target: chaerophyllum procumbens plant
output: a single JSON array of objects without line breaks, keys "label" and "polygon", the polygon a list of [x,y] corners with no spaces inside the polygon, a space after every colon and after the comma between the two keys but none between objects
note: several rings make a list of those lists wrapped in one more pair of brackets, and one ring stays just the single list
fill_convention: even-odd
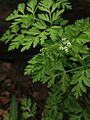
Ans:
[{"label": "chaerophyllum procumbens plant", "polygon": [[45,107],[44,114],[41,119],[44,120],[90,120],[90,84],[90,45],[89,47],[90,41],[90,19],[89,17],[85,19],[78,20],[73,24],[69,25],[68,20],[62,19],[62,15],[66,9],[71,9],[71,6],[69,0],[29,0],[26,6],[23,2],[18,5],[18,9],[13,11],[6,19],[7,21],[12,20],[13,20],[10,27],[2,37],[1,40],[6,43],[5,44],[9,43],[8,51],[12,50],[17,49],[20,47],[22,52],[29,49],[32,45],[34,49],[37,45],[41,47],[40,52],[28,61],[28,65],[26,66],[24,74],[27,75],[32,75],[32,81],[35,82],[39,81],[45,84],[45,82],[50,89],[49,93]]},{"label": "chaerophyllum procumbens plant", "polygon": [[[37,106],[35,102],[33,105],[30,98],[26,99],[28,98],[23,98],[20,103],[22,112],[21,115],[21,117],[19,117],[20,120],[24,120],[29,118],[32,119],[33,117],[33,120],[36,120],[35,116],[37,112]],[[11,99],[11,102],[9,112],[10,113],[6,114],[6,116],[4,120],[18,120],[18,113],[19,113],[18,106],[17,102],[16,97],[14,94]]]}]

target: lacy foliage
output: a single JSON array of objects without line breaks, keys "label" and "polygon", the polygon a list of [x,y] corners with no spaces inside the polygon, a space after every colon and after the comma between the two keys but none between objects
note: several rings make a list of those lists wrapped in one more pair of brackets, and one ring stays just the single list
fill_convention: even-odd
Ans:
[{"label": "lacy foliage", "polygon": [[42,47],[39,53],[29,60],[25,70],[25,75],[32,75],[33,81],[34,82],[35,82],[39,81],[43,83],[47,83],[47,86],[52,89],[49,93],[49,97],[47,99],[47,104],[45,107],[46,111],[44,113],[42,120],[61,120],[65,119],[72,120],[89,120],[90,118],[90,97],[89,93],[90,89],[90,53],[89,55],[90,48],[89,43],[90,45],[90,20],[89,18],[78,20],[73,24],[71,25],[67,25],[68,20],[65,20],[61,17],[65,10],[66,9],[72,9],[68,0],[40,0],[40,2],[37,0],[28,0],[26,7],[24,3],[20,3],[17,10],[14,10],[6,20],[13,20],[13,21],[10,27],[2,37],[1,40],[5,42],[5,44],[9,43],[9,47],[8,50],[12,50],[17,49],[20,47],[22,52],[29,49],[32,45],[34,49],[38,44]]}]

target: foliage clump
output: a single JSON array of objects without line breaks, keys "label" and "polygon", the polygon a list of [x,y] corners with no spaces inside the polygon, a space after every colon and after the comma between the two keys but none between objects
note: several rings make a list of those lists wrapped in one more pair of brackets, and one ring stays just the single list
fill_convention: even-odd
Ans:
[{"label": "foliage clump", "polygon": [[[66,0],[39,0],[41,1],[35,0],[28,0],[26,7],[24,3],[20,3],[18,6],[18,9],[13,11],[6,19],[7,20],[13,20],[13,21],[10,27],[6,32],[1,39],[1,40],[5,42],[5,44],[9,43],[9,47],[8,50],[12,50],[17,49],[21,46],[21,52],[22,52],[29,49],[32,45],[34,49],[37,45],[41,46],[40,52],[31,59],[29,60],[24,73],[26,75],[32,75],[33,80],[31,81],[35,82],[39,81],[43,83],[43,84],[47,83],[47,86],[51,89],[49,93],[49,95],[47,99],[47,103],[45,107],[45,111],[42,120],[61,120],[65,119],[72,120],[89,120],[90,118],[90,93],[89,95],[90,87],[90,55],[89,53],[90,49],[89,45],[90,41],[90,19],[89,17],[85,19],[77,20],[74,24],[68,25],[67,26],[68,21],[63,19],[62,15],[66,9],[71,9],[70,1]],[[28,12],[25,11],[26,8]]]}]

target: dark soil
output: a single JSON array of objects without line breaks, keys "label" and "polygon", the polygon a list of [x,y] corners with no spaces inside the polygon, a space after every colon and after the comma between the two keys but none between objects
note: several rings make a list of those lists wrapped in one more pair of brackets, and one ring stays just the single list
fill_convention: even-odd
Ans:
[{"label": "dark soil", "polygon": [[[40,117],[42,114],[45,100],[48,94],[48,88],[45,86],[47,85],[42,85],[41,83],[37,83],[33,84],[32,81],[32,76],[24,76],[24,69],[27,63],[27,59],[28,61],[31,57],[39,52],[39,47],[38,47],[35,49],[31,49],[22,53],[19,52],[19,50],[10,52],[8,52],[8,45],[4,45],[4,44],[0,42],[0,120],[3,120],[5,116],[6,113],[8,112],[10,103],[10,99],[13,94],[16,94],[17,98],[17,102],[18,102],[24,97],[29,97],[33,100],[32,101],[37,103],[38,105],[38,109],[39,115],[38,119],[40,119]],[[90,7],[88,7],[88,2],[89,4],[90,0],[71,0],[72,5],[74,10],[68,11],[62,16],[66,19],[70,19],[70,23],[72,23],[77,19],[85,18],[89,16],[90,16]],[[6,29],[7,30],[10,24],[10,22],[6,22],[5,19],[13,10],[17,8],[18,3],[25,2],[27,1],[25,0],[0,0],[0,38]]]}]

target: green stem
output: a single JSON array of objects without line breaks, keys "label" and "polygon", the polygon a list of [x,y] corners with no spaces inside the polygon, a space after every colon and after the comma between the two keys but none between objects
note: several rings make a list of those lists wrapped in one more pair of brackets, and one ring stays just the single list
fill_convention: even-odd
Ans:
[{"label": "green stem", "polygon": [[82,67],[73,68],[75,69],[68,70],[65,72],[70,72],[80,69],[84,68],[84,66],[80,66]]},{"label": "green stem", "polygon": [[51,12],[49,12],[50,20],[50,26],[52,26],[52,21],[51,16]]},{"label": "green stem", "polygon": [[34,15],[35,13],[36,12],[39,5],[39,2],[34,11]]},{"label": "green stem", "polygon": [[[76,70],[78,70],[84,68],[84,66],[80,66],[82,67],[78,67],[70,70],[64,71],[64,73],[72,72]],[[54,76],[57,77],[62,74],[62,72],[57,74]],[[88,66],[89,66],[89,65],[88,64]]]}]

